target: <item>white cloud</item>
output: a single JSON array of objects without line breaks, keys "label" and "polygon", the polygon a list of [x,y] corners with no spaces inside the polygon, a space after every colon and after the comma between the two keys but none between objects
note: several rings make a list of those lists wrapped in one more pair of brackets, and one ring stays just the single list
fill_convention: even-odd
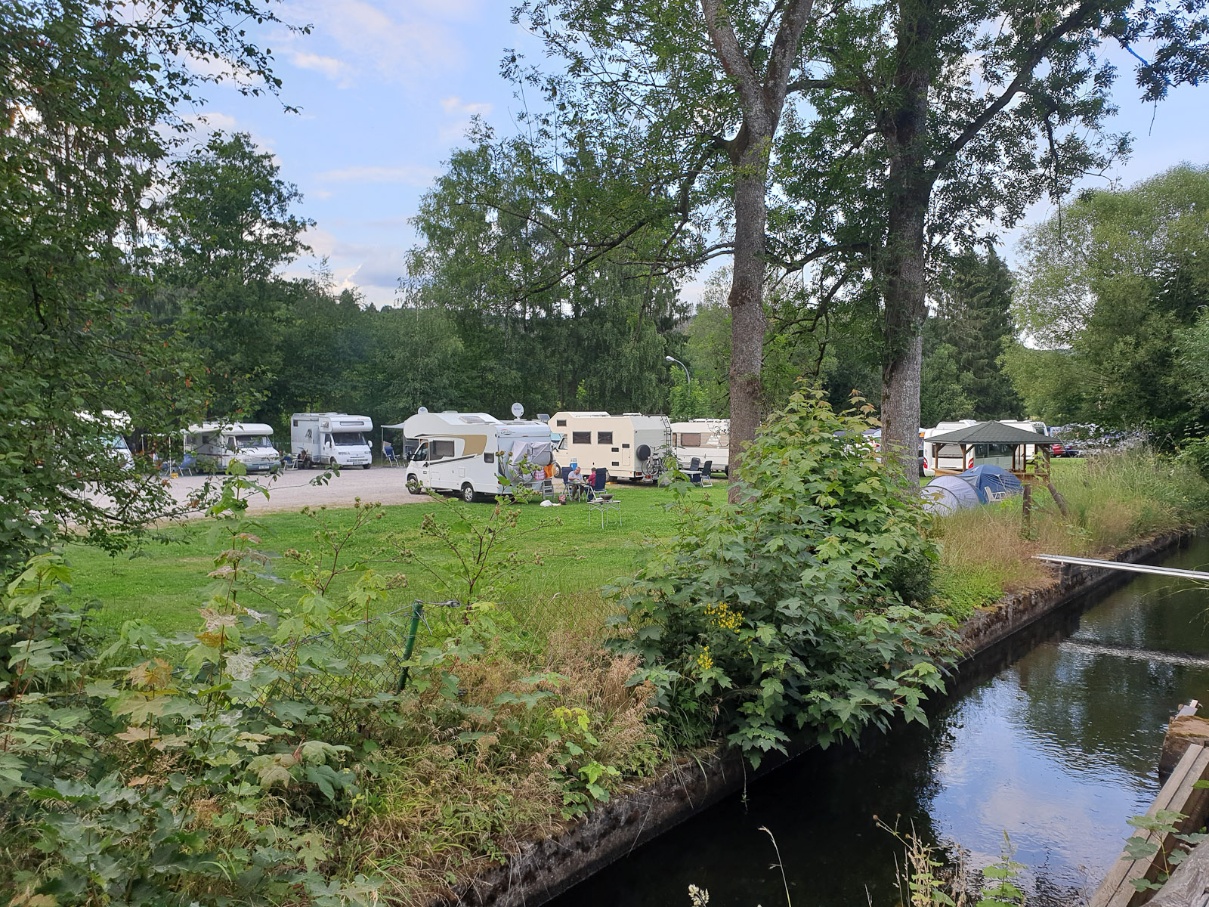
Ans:
[{"label": "white cloud", "polygon": [[440,172],[431,167],[416,165],[393,167],[365,165],[321,172],[315,175],[315,179],[322,182],[396,183],[427,187]]},{"label": "white cloud", "polygon": [[493,105],[486,102],[465,102],[457,96],[452,96],[441,99],[440,103],[446,114],[463,117],[467,117],[476,115],[486,117],[492,112]]},{"label": "white cloud", "polygon": [[[452,25],[466,14],[465,3],[432,4],[427,8],[409,2],[377,5],[366,0],[300,0],[292,5],[291,20],[310,22],[315,28],[310,36],[292,35],[284,38],[293,48],[313,47],[318,40],[324,42],[322,53],[297,51],[298,58],[314,57],[316,65],[309,66],[335,79],[329,70],[333,64],[341,68],[339,77],[349,84],[372,75],[380,80],[419,89],[428,89],[434,78],[464,65],[466,55],[460,30]],[[319,69],[319,60],[330,61],[328,69]]]},{"label": "white cloud", "polygon": [[234,116],[219,112],[206,112],[182,117],[185,122],[193,124],[203,131],[231,131],[236,129],[238,121]]},{"label": "white cloud", "polygon": [[349,84],[350,67],[342,61],[333,57],[301,52],[294,52],[291,57],[291,62],[299,68],[318,72],[333,81],[339,82],[343,88]]}]

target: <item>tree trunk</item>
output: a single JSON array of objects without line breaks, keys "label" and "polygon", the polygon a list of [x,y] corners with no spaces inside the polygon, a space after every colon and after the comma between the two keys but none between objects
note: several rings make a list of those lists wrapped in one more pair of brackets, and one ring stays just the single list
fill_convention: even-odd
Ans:
[{"label": "tree trunk", "polygon": [[765,187],[769,138],[749,143],[738,163],[735,193],[735,238],[732,284],[728,299],[732,321],[732,350],[730,374],[730,431],[729,474],[732,478],[731,493],[733,499],[736,487],[733,478],[742,459],[744,445],[752,439],[763,416],[762,362],[766,323],[762,302],[765,267],[764,242],[767,217]]},{"label": "tree trunk", "polygon": [[895,84],[899,103],[884,116],[882,129],[891,152],[886,244],[880,262],[884,289],[882,425],[882,451],[888,462],[898,468],[909,485],[918,489],[917,449],[920,412],[920,378],[922,359],[922,332],[926,316],[925,221],[935,176],[929,171],[929,92],[934,62],[932,0],[900,0]]}]

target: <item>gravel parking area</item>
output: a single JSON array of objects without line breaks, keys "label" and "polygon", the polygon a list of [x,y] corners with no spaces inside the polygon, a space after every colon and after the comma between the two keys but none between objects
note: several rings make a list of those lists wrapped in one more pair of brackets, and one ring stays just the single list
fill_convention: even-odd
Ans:
[{"label": "gravel parking area", "polygon": [[[312,480],[323,475],[322,470],[288,470],[275,477],[263,476],[255,477],[269,489],[269,498],[259,495],[251,496],[249,509],[254,512],[297,511],[306,506],[351,507],[356,499],[387,504],[410,504],[428,500],[427,496],[410,494],[405,488],[403,469],[375,465],[370,469],[352,468],[333,475],[327,484],[311,484]],[[168,480],[177,500],[184,503],[205,483],[206,476],[183,476]]]}]

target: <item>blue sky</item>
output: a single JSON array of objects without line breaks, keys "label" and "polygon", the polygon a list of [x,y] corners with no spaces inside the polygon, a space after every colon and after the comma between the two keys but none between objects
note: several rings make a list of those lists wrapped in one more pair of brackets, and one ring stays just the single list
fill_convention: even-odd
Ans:
[{"label": "blue sky", "polygon": [[[280,8],[286,21],[313,24],[313,33],[304,37],[275,30],[263,42],[273,49],[284,102],[301,108],[301,114],[287,114],[272,98],[245,99],[219,86],[208,91],[208,127],[249,132],[260,147],[275,154],[284,180],[296,184],[305,197],[299,212],[318,223],[306,236],[317,257],[326,256],[338,286],[358,286],[370,303],[391,304],[407,250],[417,241],[408,220],[454,148],[462,143],[472,115],[478,115],[502,132],[509,132],[522,102],[498,74],[504,47],[529,48],[534,59],[532,39],[509,23],[510,0],[290,0]],[[1134,158],[1111,174],[1127,185],[1183,161],[1208,162],[1209,97],[1204,90],[1180,89],[1161,106],[1143,106],[1131,97],[1129,75],[1116,94],[1122,112],[1115,126],[1135,135]],[[291,272],[304,275],[315,260],[301,261]],[[1042,218],[1052,212],[1040,206],[1031,217]]]}]

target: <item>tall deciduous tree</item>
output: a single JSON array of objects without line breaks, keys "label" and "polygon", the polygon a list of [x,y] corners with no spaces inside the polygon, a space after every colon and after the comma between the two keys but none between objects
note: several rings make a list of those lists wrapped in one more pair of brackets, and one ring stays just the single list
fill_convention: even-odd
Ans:
[{"label": "tall deciduous tree", "polygon": [[300,235],[313,223],[296,215],[292,210],[302,199],[297,187],[282,180],[273,156],[256,148],[248,134],[215,134],[203,145],[172,164],[160,218],[161,259],[155,274],[162,293],[171,293],[207,372],[208,408],[212,416],[222,419],[251,415],[251,409],[263,396],[281,365],[280,331],[291,290],[274,272],[306,249]]},{"label": "tall deciduous tree", "polygon": [[1180,166],[1125,190],[1089,192],[1078,199],[1059,219],[1055,216],[1029,233],[1023,245],[1026,261],[1019,313],[1032,335],[1050,347],[1065,349],[1083,388],[1078,400],[1070,388],[1054,387],[1080,420],[1121,427],[1145,425],[1159,435],[1185,436],[1204,412],[1187,386],[1179,355],[1200,312],[1209,302],[1209,167]]},{"label": "tall deciduous tree", "polygon": [[1034,199],[1067,192],[1074,180],[1126,150],[1126,141],[1103,135],[1117,69],[1104,60],[1104,43],[1145,46],[1153,58],[1135,69],[1145,99],[1158,100],[1176,83],[1195,82],[1207,72],[1204,0],[1137,3],[1126,0],[1091,0],[1059,9],[1042,9],[1030,0],[986,0],[954,8],[929,0],[886,0],[867,4],[702,0],[700,10],[652,2],[601,4],[584,0],[531,0],[517,12],[567,64],[567,75],[546,79],[547,96],[567,127],[630,137],[662,166],[666,185],[680,187],[686,230],[708,223],[736,255],[733,285],[732,445],[750,439],[760,407],[759,357],[765,325],[757,300],[768,267],[793,269],[828,260],[821,273],[833,283],[814,303],[829,304],[837,287],[865,280],[880,304],[883,446],[899,456],[907,478],[914,482],[922,340],[932,253],[940,248],[970,244],[991,223],[1013,224]]},{"label": "tall deciduous tree", "polygon": [[154,484],[140,484],[112,457],[107,438],[116,427],[97,417],[106,409],[125,410],[142,426],[168,426],[193,407],[182,358],[173,354],[171,333],[156,331],[130,304],[140,279],[134,266],[147,212],[144,203],[156,169],[172,143],[175,104],[196,98],[205,77],[191,59],[221,61],[220,71],[252,94],[276,88],[268,54],[247,37],[249,27],[276,20],[267,3],[256,0],[184,0],[166,5],[84,0],[15,0],[0,7],[0,241],[0,448],[0,572],[52,539],[56,527],[71,524],[96,540],[113,545],[167,506]]},{"label": "tall deciduous tree", "polygon": [[536,0],[519,5],[514,16],[538,31],[550,49],[568,61],[570,78],[552,78],[544,82],[549,99],[577,132],[590,124],[613,136],[632,137],[638,132],[660,175],[661,195],[681,210],[676,232],[694,228],[693,205],[723,205],[718,216],[733,260],[728,298],[732,333],[730,369],[731,464],[738,464],[764,413],[763,359],[766,322],[763,301],[767,266],[768,180],[791,82],[803,76],[801,39],[812,14],[814,0],[787,0],[775,3],[701,0],[699,13],[687,5],[671,7],[657,0],[605,6],[588,0]]}]

